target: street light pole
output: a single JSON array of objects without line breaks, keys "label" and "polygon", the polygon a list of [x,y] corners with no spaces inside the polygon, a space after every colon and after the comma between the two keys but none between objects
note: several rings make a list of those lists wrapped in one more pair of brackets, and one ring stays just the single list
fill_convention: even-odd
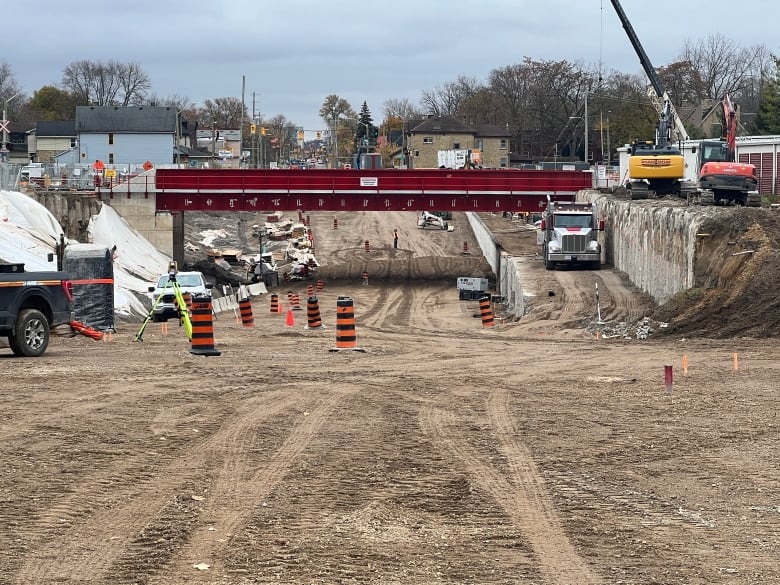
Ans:
[{"label": "street light pole", "polygon": [[2,123],[3,127],[2,138],[2,145],[0,145],[0,151],[2,154],[2,160],[5,160],[7,158],[8,150],[6,145],[9,140],[8,124],[7,115],[7,107],[8,103],[20,95],[20,92],[18,92],[12,96],[4,101],[3,111],[2,112],[3,116]]}]

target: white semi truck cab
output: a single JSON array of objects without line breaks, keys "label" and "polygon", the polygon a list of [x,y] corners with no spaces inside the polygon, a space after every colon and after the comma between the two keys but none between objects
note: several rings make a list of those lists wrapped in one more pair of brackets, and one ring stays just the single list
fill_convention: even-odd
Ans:
[{"label": "white semi truck cab", "polygon": [[578,265],[597,270],[601,268],[601,245],[598,239],[598,233],[604,229],[603,220],[598,219],[596,207],[592,203],[582,202],[568,202],[552,201],[549,197],[540,227],[543,259],[546,270],[553,270],[561,264]]}]

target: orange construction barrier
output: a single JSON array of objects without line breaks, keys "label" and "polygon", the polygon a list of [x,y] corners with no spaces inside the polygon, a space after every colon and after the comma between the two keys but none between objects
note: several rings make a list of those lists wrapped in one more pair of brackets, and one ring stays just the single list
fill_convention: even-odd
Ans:
[{"label": "orange construction barrier", "polygon": [[463,254],[468,253],[468,243],[464,241],[463,244]]},{"label": "orange construction barrier", "polygon": [[317,282],[316,288],[317,292],[319,292],[323,290],[325,285],[324,281],[322,279],[318,279]]},{"label": "orange construction barrier", "polygon": [[365,252],[370,252],[370,245],[368,240],[365,240],[364,244]]},{"label": "orange construction barrier", "polygon": [[292,309],[295,310],[302,310],[302,308],[300,304],[300,298],[298,294],[299,293],[293,293],[293,295],[292,300],[290,304]]},{"label": "orange construction barrier", "polygon": [[82,322],[74,320],[70,322],[71,329],[75,332],[91,338],[94,340],[101,340],[104,334],[88,326]]},{"label": "orange construction barrier", "polygon": [[252,309],[251,302],[248,298],[244,298],[239,301],[239,307],[242,325],[245,327],[250,327],[254,326],[254,321]]},{"label": "orange construction barrier", "polygon": [[489,296],[485,296],[480,298],[480,310],[482,323],[483,327],[494,327],[494,321],[491,308],[490,298]]},{"label": "orange construction barrier", "polygon": [[278,313],[279,309],[278,295],[274,293],[275,294],[271,294],[270,301],[270,312],[273,313]]},{"label": "orange construction barrier", "polygon": [[318,298],[315,296],[309,296],[307,300],[307,329],[318,329],[323,327],[319,309]]},{"label": "orange construction barrier", "polygon": [[222,354],[215,347],[214,341],[212,300],[210,296],[206,295],[194,295],[192,299],[192,313],[191,320],[192,328],[191,353],[196,355],[211,356],[218,356]]},{"label": "orange construction barrier", "polygon": [[346,349],[357,351],[365,351],[364,349],[357,347],[354,310],[353,301],[351,297],[338,297],[337,301],[336,332],[336,347],[329,351],[338,351]]},{"label": "orange construction barrier", "polygon": [[312,284],[309,284],[307,287],[307,296],[309,297],[314,296],[314,288]]},{"label": "orange construction barrier", "polygon": [[337,218],[334,217],[333,224],[333,229],[336,230],[338,229],[338,222]]}]

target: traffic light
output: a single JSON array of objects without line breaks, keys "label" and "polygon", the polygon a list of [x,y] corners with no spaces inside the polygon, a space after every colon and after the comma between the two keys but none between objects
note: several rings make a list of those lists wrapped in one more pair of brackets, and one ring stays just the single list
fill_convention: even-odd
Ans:
[{"label": "traffic light", "polygon": [[264,126],[262,126],[260,130],[260,134],[263,136],[266,136],[267,132],[267,128]]},{"label": "traffic light", "polygon": [[297,137],[298,141],[303,141],[304,139],[304,132],[303,130],[299,130],[297,133]]},{"label": "traffic light", "polygon": [[319,140],[320,140],[322,136],[322,132],[321,131],[317,131],[316,134],[316,139]]},{"label": "traffic light", "polygon": [[250,127],[250,132],[253,136],[254,135],[256,134],[256,124],[251,124]]}]

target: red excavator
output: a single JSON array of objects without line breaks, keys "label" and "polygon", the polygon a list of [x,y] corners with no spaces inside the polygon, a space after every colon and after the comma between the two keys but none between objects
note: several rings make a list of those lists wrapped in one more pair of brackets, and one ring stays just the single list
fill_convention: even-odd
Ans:
[{"label": "red excavator", "polygon": [[699,146],[700,169],[698,179],[701,202],[722,205],[732,204],[755,207],[759,207],[761,203],[760,195],[757,190],[756,170],[754,165],[736,162],[735,158],[737,126],[737,115],[729,96],[725,94],[721,101],[725,139],[717,140],[702,140]]}]

